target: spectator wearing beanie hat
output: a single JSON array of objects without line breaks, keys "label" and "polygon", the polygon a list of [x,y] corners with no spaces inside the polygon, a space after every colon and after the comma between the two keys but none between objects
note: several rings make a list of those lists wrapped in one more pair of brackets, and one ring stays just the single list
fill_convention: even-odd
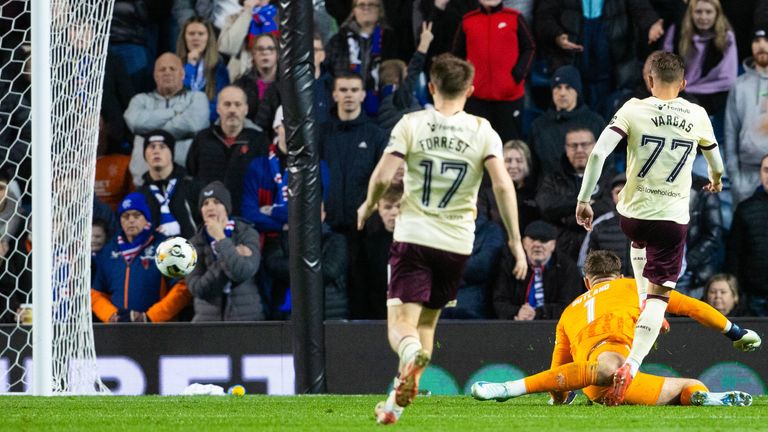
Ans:
[{"label": "spectator wearing beanie hat", "polygon": [[560,162],[563,152],[566,132],[577,127],[582,127],[591,130],[595,137],[599,137],[606,124],[602,117],[587,107],[581,100],[582,82],[580,74],[577,68],[571,65],[565,65],[557,69],[552,76],[552,96],[553,106],[533,122],[530,140],[530,146],[534,156],[534,165],[540,174],[551,172],[560,168]]},{"label": "spectator wearing beanie hat", "polygon": [[143,194],[134,192],[125,197],[118,209],[120,228],[117,235],[106,244],[94,259],[95,275],[91,292],[92,310],[102,322],[162,322],[171,320],[188,304],[191,297],[184,281],[173,281],[162,275],[154,263],[156,247],[166,238],[153,232],[150,209]]},{"label": "spectator wearing beanie hat", "polygon": [[254,278],[259,268],[261,258],[258,232],[244,221],[231,218],[232,200],[230,193],[221,181],[214,181],[201,189],[198,201],[204,224],[190,240],[200,255],[194,271],[187,277],[188,288],[194,297],[194,322],[207,321],[255,321],[264,319],[263,308],[258,286]]},{"label": "spectator wearing beanie hat", "polygon": [[160,129],[151,131],[144,136],[144,158],[150,169],[143,176],[143,184],[138,190],[147,200],[156,231],[168,237],[180,235],[185,238],[189,238],[194,235],[201,221],[197,199],[201,184],[188,175],[185,168],[174,162],[175,138],[169,133]]}]

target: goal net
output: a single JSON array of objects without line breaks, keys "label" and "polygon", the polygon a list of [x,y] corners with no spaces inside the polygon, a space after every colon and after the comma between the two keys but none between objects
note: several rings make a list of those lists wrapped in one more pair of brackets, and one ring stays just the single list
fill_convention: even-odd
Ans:
[{"label": "goal net", "polygon": [[[0,252],[0,366],[0,392],[26,392],[38,394],[90,394],[109,392],[99,378],[95,356],[90,301],[90,243],[94,188],[94,177],[103,77],[113,0],[6,0],[0,8],[0,104]],[[8,185],[3,195],[3,183]]]}]

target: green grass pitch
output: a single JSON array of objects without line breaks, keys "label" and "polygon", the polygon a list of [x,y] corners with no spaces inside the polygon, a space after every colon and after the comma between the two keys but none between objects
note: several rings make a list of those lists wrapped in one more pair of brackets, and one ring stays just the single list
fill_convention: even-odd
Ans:
[{"label": "green grass pitch", "polygon": [[768,396],[757,397],[751,407],[608,407],[586,404],[582,394],[572,406],[548,406],[544,395],[527,396],[505,402],[477,402],[467,396],[421,396],[409,407],[396,425],[384,426],[376,425],[372,415],[374,405],[383,395],[340,396],[336,395],[281,397],[277,396],[248,395],[241,398],[229,396],[216,397],[208,396],[177,397],[159,396],[116,397],[64,397],[38,398],[22,396],[0,397],[0,430],[5,431],[215,431],[230,432],[253,431],[355,431],[391,429],[405,431],[595,431],[722,431],[735,432],[768,430]]}]

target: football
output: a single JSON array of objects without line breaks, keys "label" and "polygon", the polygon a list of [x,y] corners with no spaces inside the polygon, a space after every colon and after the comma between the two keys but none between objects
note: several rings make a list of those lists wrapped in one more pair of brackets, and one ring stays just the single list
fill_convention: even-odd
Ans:
[{"label": "football", "polygon": [[188,240],[181,237],[173,237],[164,241],[158,246],[155,257],[155,263],[160,272],[166,276],[173,278],[178,278],[186,276],[192,272],[197,262],[197,251]]}]

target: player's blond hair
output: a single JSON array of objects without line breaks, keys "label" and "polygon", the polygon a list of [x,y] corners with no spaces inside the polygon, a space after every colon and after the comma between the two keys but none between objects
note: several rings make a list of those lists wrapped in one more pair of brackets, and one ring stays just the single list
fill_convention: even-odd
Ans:
[{"label": "player's blond hair", "polygon": [[430,71],[430,79],[441,95],[448,99],[455,99],[463,95],[469,88],[473,82],[475,70],[472,64],[449,53],[445,53],[434,58]]},{"label": "player's blond hair", "polygon": [[605,250],[595,250],[588,253],[583,268],[586,277],[590,279],[598,277],[615,277],[621,275],[621,260],[615,253]]},{"label": "player's blond hair", "polygon": [[650,70],[651,74],[654,78],[666,83],[676,83],[683,80],[685,71],[685,64],[682,57],[674,53],[662,51],[658,51],[650,54]]}]

